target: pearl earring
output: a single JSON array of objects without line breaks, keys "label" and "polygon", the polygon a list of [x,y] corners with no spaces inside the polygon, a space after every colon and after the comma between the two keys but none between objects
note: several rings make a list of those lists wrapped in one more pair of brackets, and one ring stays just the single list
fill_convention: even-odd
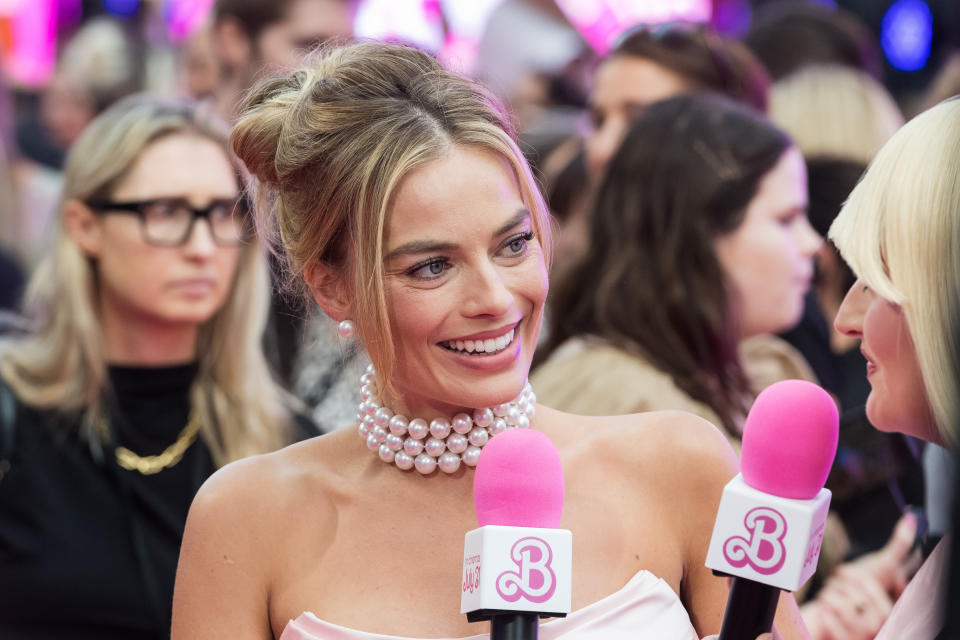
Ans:
[{"label": "pearl earring", "polygon": [[339,336],[344,339],[349,339],[355,336],[356,330],[354,323],[350,320],[343,320],[338,325],[337,331]]}]

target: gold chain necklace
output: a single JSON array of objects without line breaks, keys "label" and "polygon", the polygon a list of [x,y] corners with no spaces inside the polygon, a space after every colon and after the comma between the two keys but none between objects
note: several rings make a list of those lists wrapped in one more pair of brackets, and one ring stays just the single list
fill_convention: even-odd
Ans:
[{"label": "gold chain necklace", "polygon": [[127,448],[122,446],[117,446],[114,451],[118,465],[125,469],[138,472],[144,475],[153,475],[167,468],[175,466],[182,458],[187,449],[193,444],[197,437],[200,425],[192,411],[187,424],[180,432],[175,442],[169,446],[162,452],[156,455],[140,456]]}]

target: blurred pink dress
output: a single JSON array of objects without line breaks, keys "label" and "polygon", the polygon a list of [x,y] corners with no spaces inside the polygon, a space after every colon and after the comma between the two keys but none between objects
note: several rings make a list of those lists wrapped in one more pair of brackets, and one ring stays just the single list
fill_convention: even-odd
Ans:
[{"label": "blurred pink dress", "polygon": [[[681,601],[666,582],[647,571],[641,570],[620,590],[561,619],[555,619],[540,623],[539,640],[634,640],[640,637],[661,640],[697,640],[698,636]],[[403,636],[375,634],[354,630],[323,621],[307,611],[289,622],[279,640],[425,640]],[[436,639],[441,640],[483,640],[490,637],[488,633],[460,639]]]},{"label": "blurred pink dress", "polygon": [[943,617],[943,601],[946,589],[946,579],[949,549],[949,536],[945,536],[937,545],[918,571],[910,581],[893,608],[874,640],[933,640],[942,627]]}]

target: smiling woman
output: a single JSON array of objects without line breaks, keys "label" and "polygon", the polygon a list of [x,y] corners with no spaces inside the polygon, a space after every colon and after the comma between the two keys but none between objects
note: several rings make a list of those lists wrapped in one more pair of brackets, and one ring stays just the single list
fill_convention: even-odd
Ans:
[{"label": "smiling woman", "polygon": [[[279,389],[272,383],[260,346],[268,302],[267,270],[239,190],[238,172],[228,153],[224,128],[193,105],[140,96],[120,102],[93,121],[72,150],[66,165],[59,234],[27,291],[36,332],[4,346],[0,360],[0,399],[10,399],[13,410],[0,416],[0,596],[0,635],[4,638],[49,637],[166,637],[175,566],[187,510],[197,488],[217,467],[238,457],[272,450],[315,431],[305,421],[296,428]],[[86,586],[97,575],[97,589]]]},{"label": "smiling woman", "polygon": [[[390,324],[398,349],[394,388],[409,412],[418,416],[433,406],[452,416],[457,406],[482,406],[490,393],[509,398],[524,384],[540,326],[548,286],[542,247],[534,239],[532,214],[525,208],[509,163],[489,152],[468,147],[454,147],[444,156],[412,171],[401,182],[388,220],[385,239],[388,250],[385,275]],[[449,398],[458,398],[456,406],[449,405]],[[440,220],[435,212],[448,212]]]},{"label": "smiling woman", "polygon": [[[294,280],[336,321],[353,320],[374,364],[361,378],[361,398],[356,427],[227,466],[207,482],[191,508],[175,592],[172,638],[311,638],[457,637],[489,631],[458,614],[463,534],[477,525],[472,502],[473,470],[483,446],[508,428],[534,428],[548,435],[561,453],[567,493],[561,526],[574,531],[574,613],[542,625],[543,638],[648,636],[692,639],[719,629],[727,586],[703,566],[721,487],[734,474],[734,456],[716,429],[700,419],[679,413],[587,419],[539,406],[526,380],[546,300],[550,231],[547,210],[503,110],[480,85],[444,70],[428,55],[407,47],[370,43],[323,50],[291,75],[265,81],[250,94],[231,144],[253,175],[259,226],[284,251]],[[788,597],[780,621],[787,637],[803,637]]]},{"label": "smiling woman", "polygon": [[[957,426],[960,415],[960,353],[957,349],[960,296],[960,100],[952,99],[933,107],[906,124],[882,148],[832,224],[829,236],[859,278],[848,292],[834,320],[838,331],[860,340],[871,388],[866,405],[867,418],[879,430],[905,433],[955,450],[958,440]],[[877,639],[913,638],[924,640],[940,637],[944,604],[947,539],[941,541],[900,596]]]}]

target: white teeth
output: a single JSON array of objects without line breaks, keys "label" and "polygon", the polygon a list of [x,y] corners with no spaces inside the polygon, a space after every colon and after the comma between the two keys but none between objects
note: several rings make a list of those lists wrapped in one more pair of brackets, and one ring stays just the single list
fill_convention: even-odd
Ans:
[{"label": "white teeth", "polygon": [[495,339],[477,340],[456,340],[442,343],[447,347],[453,350],[470,353],[491,353],[501,351],[512,343],[516,331],[512,328],[508,333]]}]

